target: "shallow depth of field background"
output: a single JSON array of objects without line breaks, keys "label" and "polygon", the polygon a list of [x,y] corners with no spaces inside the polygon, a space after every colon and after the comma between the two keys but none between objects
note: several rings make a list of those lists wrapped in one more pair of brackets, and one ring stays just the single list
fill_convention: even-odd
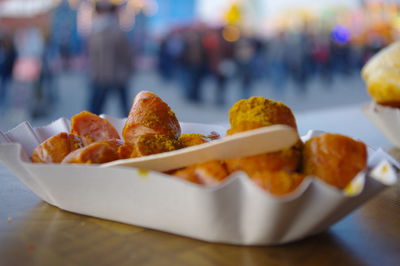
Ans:
[{"label": "shallow depth of field background", "polygon": [[[370,57],[384,47],[396,40],[400,27],[400,6],[396,1],[326,0],[322,1],[294,0],[275,1],[257,0],[109,0],[118,6],[118,22],[128,39],[133,54],[128,93],[129,103],[140,90],[150,90],[162,97],[175,112],[179,120],[208,123],[226,123],[228,111],[231,105],[241,99],[256,95],[284,102],[296,113],[353,105],[361,105],[370,101],[360,74],[360,69]],[[90,63],[88,59],[88,42],[96,16],[93,11],[94,1],[88,0],[0,0],[0,130],[8,130],[26,119],[33,125],[43,125],[61,116],[68,117],[88,108],[90,93]],[[117,117],[126,116],[120,112],[117,95],[108,95],[103,112]],[[188,90],[196,91],[196,97],[189,96]],[[10,58],[10,48],[14,54]]]}]

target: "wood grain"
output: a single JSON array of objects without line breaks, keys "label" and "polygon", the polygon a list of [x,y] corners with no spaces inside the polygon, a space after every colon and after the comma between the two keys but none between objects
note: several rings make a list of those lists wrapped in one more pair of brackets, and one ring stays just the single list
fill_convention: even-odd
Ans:
[{"label": "wood grain", "polygon": [[393,186],[335,225],[327,231],[300,241],[280,246],[264,247],[246,247],[208,243],[166,233],[70,213],[49,205],[41,201],[2,166],[0,166],[0,265],[223,265],[364,265],[399,265],[400,257],[400,185]]}]

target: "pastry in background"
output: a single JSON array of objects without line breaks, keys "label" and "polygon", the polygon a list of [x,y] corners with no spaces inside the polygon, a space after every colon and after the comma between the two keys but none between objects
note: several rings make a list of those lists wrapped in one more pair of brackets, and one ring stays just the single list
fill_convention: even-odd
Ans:
[{"label": "pastry in background", "polygon": [[396,42],[383,49],[372,57],[364,66],[361,72],[363,78],[366,84],[369,94],[375,103],[393,107],[400,107],[400,42]]}]

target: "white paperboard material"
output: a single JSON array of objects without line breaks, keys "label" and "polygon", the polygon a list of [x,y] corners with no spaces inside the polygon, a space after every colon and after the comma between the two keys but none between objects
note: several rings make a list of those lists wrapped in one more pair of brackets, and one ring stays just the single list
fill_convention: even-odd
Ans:
[{"label": "white paperboard material", "polygon": [[362,110],[367,117],[382,133],[394,146],[400,148],[400,108],[396,108],[385,106],[380,105],[375,103],[370,103],[364,106],[363,106]]},{"label": "white paperboard material", "polygon": [[[242,172],[233,173],[224,183],[214,187],[204,187],[157,172],[125,167],[115,167],[103,168],[97,165],[34,164],[30,162],[29,157],[36,145],[50,136],[62,131],[69,132],[69,121],[63,117],[46,126],[39,128],[32,128],[27,121],[6,133],[0,132],[0,161],[5,165],[27,186],[39,197],[46,202],[67,211],[144,227],[163,231],[206,241],[244,245],[269,245],[287,243],[321,232],[370,199],[379,192],[397,181],[397,169],[391,164],[387,154],[381,151],[370,152],[368,169],[360,173],[343,192],[313,177],[307,177],[301,185],[291,194],[279,197],[272,195],[258,187]],[[213,130],[224,136],[226,129],[221,126],[181,123],[183,133],[195,133],[208,134]],[[111,121],[120,133],[125,120],[102,116]],[[303,139],[307,139],[320,133],[311,131]]]}]

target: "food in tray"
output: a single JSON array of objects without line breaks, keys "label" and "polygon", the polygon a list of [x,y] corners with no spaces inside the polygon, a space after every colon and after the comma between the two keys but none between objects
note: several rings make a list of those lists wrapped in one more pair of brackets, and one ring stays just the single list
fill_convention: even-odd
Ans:
[{"label": "food in tray", "polygon": [[400,147],[400,68],[400,42],[398,41],[388,46],[377,53],[366,63],[361,72],[370,96],[373,102],[362,107],[362,111],[367,117],[395,147]]},{"label": "food in tray", "polygon": [[396,42],[383,49],[372,57],[363,68],[361,74],[367,86],[369,94],[376,104],[394,107],[400,107],[400,42]]},{"label": "food in tray", "polygon": [[133,146],[133,153],[130,157],[137,157],[175,150],[180,148],[178,139],[181,133],[181,130],[179,122],[171,108],[159,97],[151,92],[143,91],[138,93],[133,102],[131,109],[124,127],[122,133],[123,138],[126,143]]},{"label": "food in tray", "polygon": [[[238,171],[244,171],[252,179],[263,188],[275,194],[285,194],[293,191],[302,180],[302,176],[294,173],[300,169],[302,153],[301,149],[303,144],[300,139],[297,144],[292,147],[276,152],[262,154],[246,157],[240,157],[226,160],[227,172],[232,173]],[[230,129],[228,129],[227,134],[233,134],[258,128],[278,124],[282,124],[287,125],[297,130],[297,126],[295,118],[290,108],[282,103],[259,97],[252,97],[248,99],[241,100],[233,105],[229,113]],[[280,180],[277,182],[273,181]]]},{"label": "food in tray", "polygon": [[[245,100],[241,100],[233,105],[229,113],[230,129],[226,132],[229,135],[258,128],[278,124],[283,124],[292,127],[297,130],[296,120],[291,110],[284,104],[260,97],[252,97]],[[294,171],[298,170],[301,162],[301,149],[302,143],[299,139],[299,143],[292,147],[276,152],[257,155],[246,157],[233,158],[226,161],[229,173],[239,170],[245,171],[250,176],[258,171],[277,171],[279,170]]]},{"label": "food in tray", "polygon": [[60,163],[64,158],[66,156],[73,151],[83,147],[82,139],[77,136],[73,134],[69,134],[65,132],[62,132],[49,138],[43,142],[35,148],[32,154],[32,162],[39,163]]},{"label": "food in tray", "polygon": [[94,114],[87,111],[83,111],[78,114],[71,117],[71,133],[77,136],[79,136],[85,146],[94,142],[107,140],[112,139],[120,139],[118,132],[110,122]]},{"label": "food in tray", "polygon": [[190,134],[182,134],[179,138],[178,140],[181,146],[184,147],[188,147],[206,143],[208,142],[219,138],[219,136],[213,135],[207,136],[200,134],[196,133],[192,133]]},{"label": "food in tray", "polygon": [[[111,123],[100,117],[87,111],[83,111],[71,118],[71,132],[64,132],[51,137],[36,147],[32,155],[32,161],[36,163],[61,163],[100,164],[120,159],[133,158],[180,149],[209,142],[221,137],[214,132],[204,135],[195,133],[189,134],[182,134],[179,122],[171,108],[159,97],[152,92],[142,91],[136,96],[129,114],[122,131],[122,139]],[[335,134],[323,134],[304,143],[300,140],[293,146],[280,151],[261,154],[245,157],[240,156],[222,161],[215,160],[201,163],[174,170],[167,172],[172,177],[207,186],[213,186],[222,182],[233,173],[239,171],[245,172],[254,183],[265,190],[276,195],[285,195],[295,190],[308,175],[316,176],[325,182],[342,190],[355,177],[357,173],[365,168],[367,159],[365,144],[347,137]],[[263,127],[280,124],[287,125],[297,130],[296,120],[290,108],[282,103],[259,97],[253,97],[236,102],[232,107],[229,113],[230,128],[226,132],[230,135]]]},{"label": "food in tray", "polygon": [[108,162],[120,159],[124,159],[128,158],[132,153],[132,147],[123,143],[120,139],[112,139],[110,140],[103,140],[91,143],[85,146],[70,153],[63,159],[61,163],[70,163],[93,164],[99,164]]},{"label": "food in tray", "polygon": [[138,93],[134,100],[122,133],[124,139],[126,143],[134,143],[137,137],[145,135],[160,135],[169,137],[172,139],[176,139],[181,135],[181,130],[178,119],[176,118],[175,114],[167,104],[159,97],[151,92],[143,91]]},{"label": "food in tray", "polygon": [[304,146],[303,167],[304,174],[314,176],[321,179],[327,183],[342,189],[344,189],[357,173],[366,168],[367,156],[367,149],[365,144],[361,142],[341,135],[326,133],[325,134],[312,138],[306,142]]},{"label": "food in tray", "polygon": [[261,171],[257,172],[251,176],[251,180],[257,184],[260,187],[274,195],[284,195],[289,193],[295,190],[301,183],[304,179],[305,175],[301,173],[284,171],[285,170],[279,171]]},{"label": "food in tray", "polygon": [[261,97],[250,97],[252,98],[240,100],[233,105],[229,112],[229,120],[231,127],[227,132],[227,134],[232,134],[271,125],[280,124],[284,124],[297,129],[295,118],[290,108],[282,103]]},{"label": "food in tray", "polygon": [[174,171],[172,174],[174,177],[195,183],[210,186],[218,184],[227,178],[229,174],[228,173],[225,164],[221,161],[214,160],[190,166]]}]

